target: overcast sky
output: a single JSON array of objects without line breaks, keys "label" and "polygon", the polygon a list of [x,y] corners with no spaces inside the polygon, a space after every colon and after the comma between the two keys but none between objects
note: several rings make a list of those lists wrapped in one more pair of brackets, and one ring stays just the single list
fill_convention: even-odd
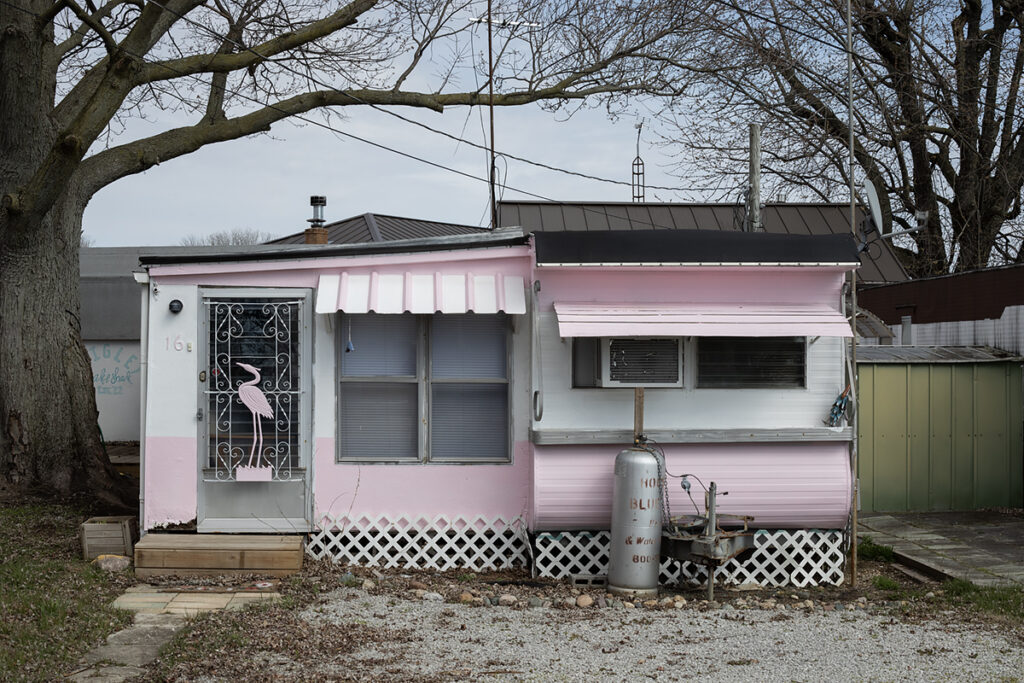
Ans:
[{"label": "overcast sky", "polygon": [[[487,183],[472,180],[344,137],[320,127],[282,122],[269,135],[216,144],[114,183],[95,196],[84,214],[83,230],[94,246],[177,245],[185,235],[202,235],[225,229],[243,228],[283,235],[303,230],[310,215],[309,195],[327,195],[326,219],[332,221],[367,212],[477,225],[489,222]],[[495,110],[497,149],[556,166],[629,182],[636,145],[635,117],[624,117],[612,123],[602,109],[580,111],[570,119],[529,106]],[[486,152],[458,143],[377,111],[347,109],[348,120],[333,123],[340,129],[485,179]],[[556,200],[631,201],[631,189],[553,172],[510,161],[507,184]],[[486,127],[486,108],[472,111],[460,107],[441,114],[404,108],[396,111],[482,144],[481,116]],[[652,146],[646,129],[640,151],[646,163],[646,185],[681,186],[686,182],[668,175],[663,150]],[[647,200],[693,199],[695,195],[648,190]],[[131,137],[159,132],[144,120],[132,123]],[[507,189],[505,199],[530,199]]]}]

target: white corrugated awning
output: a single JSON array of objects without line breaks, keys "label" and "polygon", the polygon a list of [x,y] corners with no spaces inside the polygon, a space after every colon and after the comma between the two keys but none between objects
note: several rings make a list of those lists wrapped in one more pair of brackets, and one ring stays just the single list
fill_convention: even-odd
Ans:
[{"label": "white corrugated awning", "polygon": [[335,312],[397,314],[407,312],[419,314],[446,313],[493,313],[526,314],[525,284],[524,277],[499,273],[484,274],[441,272],[428,273],[392,272],[382,271],[358,273],[324,274],[319,277],[315,307],[316,313],[331,313]]},{"label": "white corrugated awning", "polygon": [[676,303],[668,304],[584,304],[555,302],[560,337],[688,336],[728,336],[745,337],[790,336],[825,336],[852,337],[851,325],[840,312],[823,304],[753,304],[739,303],[705,304]]}]

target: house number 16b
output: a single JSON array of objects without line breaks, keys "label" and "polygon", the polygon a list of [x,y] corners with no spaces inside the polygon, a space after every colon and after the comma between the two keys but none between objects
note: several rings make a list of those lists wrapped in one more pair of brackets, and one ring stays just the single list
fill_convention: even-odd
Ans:
[{"label": "house number 16b", "polygon": [[166,346],[166,350],[183,351],[192,352],[192,342],[183,340],[180,335],[176,335],[173,339],[169,336],[165,338]]}]

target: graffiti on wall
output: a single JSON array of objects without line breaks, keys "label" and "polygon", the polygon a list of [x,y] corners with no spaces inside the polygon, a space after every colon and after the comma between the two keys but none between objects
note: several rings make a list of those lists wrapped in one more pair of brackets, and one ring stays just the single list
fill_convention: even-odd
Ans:
[{"label": "graffiti on wall", "polygon": [[114,343],[90,343],[86,345],[92,362],[93,380],[97,395],[120,395],[133,390],[137,391],[137,375],[139,371],[138,344],[129,345]]}]

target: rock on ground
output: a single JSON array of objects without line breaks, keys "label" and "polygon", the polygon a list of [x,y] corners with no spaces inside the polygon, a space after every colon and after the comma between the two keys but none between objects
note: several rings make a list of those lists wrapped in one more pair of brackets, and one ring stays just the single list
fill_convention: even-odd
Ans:
[{"label": "rock on ground", "polygon": [[1024,668],[1024,652],[1018,631],[1001,632],[991,625],[951,622],[901,623],[891,615],[854,610],[834,611],[799,609],[754,609],[580,609],[559,605],[549,608],[482,609],[467,605],[395,599],[342,588],[301,614],[312,623],[358,623],[407,630],[408,638],[374,642],[331,663],[336,669],[308,673],[324,677],[354,675],[361,681],[431,679],[481,680],[497,671],[511,680],[619,681],[642,676],[663,682],[696,678],[709,681],[874,680],[926,681],[1015,679]]}]

